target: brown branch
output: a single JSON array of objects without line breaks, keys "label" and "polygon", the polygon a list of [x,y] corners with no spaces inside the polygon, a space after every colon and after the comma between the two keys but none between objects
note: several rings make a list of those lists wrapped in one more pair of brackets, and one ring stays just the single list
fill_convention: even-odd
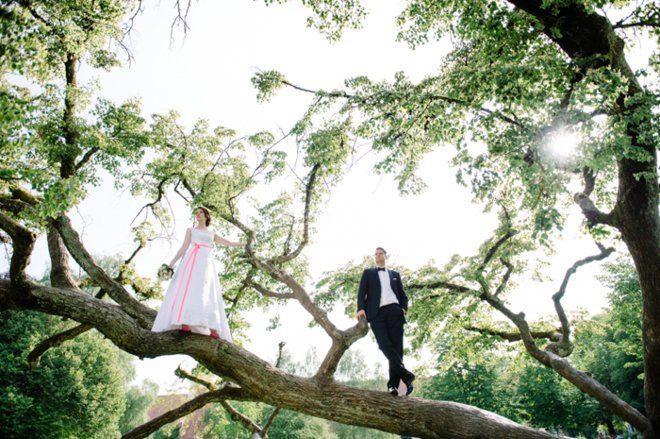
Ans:
[{"label": "brown branch", "polygon": [[314,377],[317,381],[324,382],[331,380],[341,359],[346,351],[350,348],[352,344],[367,334],[369,329],[365,319],[361,319],[354,326],[346,330],[340,332],[340,337],[333,337],[331,346],[318,369]]},{"label": "brown branch", "polygon": [[488,264],[492,259],[492,258],[500,247],[518,232],[511,230],[507,230],[505,234],[489,249],[483,261],[478,268],[477,271],[482,272]]},{"label": "brown branch", "polygon": [[584,167],[582,171],[583,179],[584,179],[585,187],[582,193],[586,196],[589,197],[593,191],[595,187],[595,179],[596,177],[594,171],[589,167]]},{"label": "brown branch", "polygon": [[659,28],[660,26],[660,22],[654,22],[645,20],[641,20],[636,22],[622,23],[617,23],[611,26],[614,27],[612,28],[619,29],[633,27],[646,27]]},{"label": "brown branch", "polygon": [[278,355],[275,363],[275,367],[280,368],[282,357],[284,347],[286,343],[283,341],[281,341],[278,345]]},{"label": "brown branch", "polygon": [[329,319],[326,312],[316,306],[307,293],[304,287],[297,282],[295,278],[283,270],[274,266],[271,262],[262,260],[255,255],[252,249],[255,233],[232,214],[230,215],[223,215],[223,218],[237,227],[248,237],[245,247],[245,255],[248,261],[254,268],[258,269],[267,274],[273,279],[282,283],[289,287],[294,297],[303,307],[326,332],[333,340],[343,337],[342,333]]},{"label": "brown branch", "polygon": [[[413,290],[428,289],[432,290],[441,289],[445,289],[457,293],[467,293],[474,294],[478,295],[480,293],[477,290],[450,282],[449,281],[434,281],[426,283],[414,283],[406,285],[406,290]],[[437,294],[433,294],[421,299],[423,300],[431,298],[439,297],[441,295]]]},{"label": "brown branch", "polygon": [[[229,414],[232,420],[240,422],[246,428],[253,433],[261,433],[261,428],[257,424],[246,416],[237,411],[230,403],[225,400],[217,400]],[[210,382],[196,376],[184,370],[179,365],[174,374],[183,379],[187,379],[205,387],[212,392],[218,389],[216,385]]]},{"label": "brown branch", "polygon": [[590,198],[589,198],[595,187],[595,180],[596,176],[591,168],[585,167],[582,171],[585,186],[583,192],[574,194],[574,201],[578,204],[587,220],[589,227],[592,227],[597,224],[604,224],[612,226],[616,226],[614,214],[612,212],[608,213],[604,213],[598,209]]},{"label": "brown branch", "polygon": [[217,390],[204,393],[199,395],[176,408],[166,412],[159,416],[137,427],[123,435],[121,439],[140,439],[148,436],[163,426],[191,413],[199,409],[212,402],[220,402],[226,399],[239,400],[255,400],[250,395],[241,388],[231,387],[227,386]]},{"label": "brown branch", "polygon": [[234,391],[243,395],[223,394],[221,398],[233,400],[253,400],[346,424],[357,425],[395,433],[420,437],[454,439],[479,436],[488,439],[507,437],[511,439],[556,439],[555,435],[523,426],[480,409],[444,401],[434,401],[417,398],[392,398],[385,392],[354,388],[334,382],[327,382],[320,386],[317,381],[287,374],[236,345],[204,336],[173,331],[154,333],[141,327],[119,307],[111,303],[96,300],[81,292],[30,284],[30,300],[22,304],[12,304],[10,282],[0,279],[0,304],[18,306],[22,309],[32,309],[73,319],[82,323],[91,324],[123,350],[141,357],[153,357],[176,354],[189,355],[216,375],[224,376],[242,386]]},{"label": "brown branch", "polygon": [[593,226],[599,224],[604,224],[612,226],[616,226],[615,218],[613,213],[605,213],[599,210],[588,196],[583,193],[576,193],[574,196],[574,201],[578,204],[581,209],[583,214],[587,219],[589,226]]},{"label": "brown branch", "polygon": [[320,164],[315,164],[310,172],[305,190],[305,202],[303,224],[303,239],[295,250],[285,255],[280,256],[271,260],[275,264],[280,264],[295,259],[307,244],[309,240],[309,220],[310,208],[313,195],[313,191],[316,180],[317,173],[320,168]]},{"label": "brown branch", "polygon": [[[37,367],[41,358],[49,349],[58,347],[67,341],[71,340],[93,328],[91,325],[85,324],[79,324],[67,330],[55,334],[41,341],[27,356],[27,361],[31,368],[33,369]],[[102,299],[105,294],[105,290],[99,290],[95,296],[96,299]]]},{"label": "brown branch", "polygon": [[27,361],[31,368],[35,368],[38,366],[40,359],[49,349],[60,346],[65,342],[74,338],[92,329],[92,325],[80,324],[69,329],[58,333],[40,342],[27,356]]},{"label": "brown branch", "polygon": [[572,275],[576,272],[578,268],[592,262],[602,260],[610,256],[616,250],[612,247],[606,248],[599,243],[596,244],[601,252],[597,255],[589,256],[575,262],[566,272],[559,289],[552,297],[557,315],[561,323],[562,331],[562,338],[560,342],[550,344],[545,348],[560,356],[565,357],[572,353],[573,347],[570,338],[571,331],[568,319],[561,303],[561,300],[565,294],[568,283]]},{"label": "brown branch", "polygon": [[96,146],[93,147],[87,150],[81,159],[75,164],[74,168],[77,172],[78,171],[89,162],[89,161],[96,152],[100,151],[100,148]]},{"label": "brown branch", "polygon": [[227,401],[223,399],[219,401],[223,407],[229,414],[232,420],[236,421],[240,423],[247,429],[253,433],[257,433],[261,435],[261,427],[249,418],[238,411]]},{"label": "brown branch", "polygon": [[524,345],[528,353],[539,362],[551,368],[582,391],[598,400],[602,405],[641,431],[647,431],[650,427],[650,422],[644,415],[616,395],[588,374],[578,370],[565,359],[552,352],[539,349],[535,342],[534,338],[523,313],[514,313],[500,300],[489,294],[483,294],[482,299],[499,311],[515,324],[519,331]]},{"label": "brown branch", "polygon": [[79,153],[79,148],[80,134],[77,129],[75,119],[77,108],[76,109],[77,93],[77,69],[79,61],[76,54],[71,53],[66,53],[65,68],[66,86],[64,100],[63,125],[63,136],[67,147],[60,157],[60,177],[65,180],[76,173],[75,160]]},{"label": "brown branch", "polygon": [[210,391],[214,391],[218,389],[218,388],[215,384],[211,382],[198,377],[187,371],[178,366],[174,373],[178,377],[182,379],[186,379],[192,381],[205,387]]},{"label": "brown branch", "polygon": [[[466,326],[465,329],[471,331],[477,332],[486,335],[495,336],[500,338],[509,342],[521,341],[522,339],[520,332],[507,331],[490,328],[484,328],[473,326]],[[554,341],[559,341],[561,338],[561,328],[556,328],[556,329],[541,331],[530,331],[530,333],[534,339],[548,339]]]},{"label": "brown branch", "polygon": [[[78,289],[78,287],[70,274],[68,263],[68,254],[59,234],[59,232],[51,225],[49,225],[48,238],[48,244],[52,262],[51,277],[51,285],[62,288]],[[40,359],[46,351],[76,337],[92,328],[90,325],[81,324],[47,338],[38,344],[28,355],[27,360],[32,368],[37,367]],[[144,246],[141,243],[124,262],[123,265],[128,265]],[[104,297],[106,293],[105,289],[100,289],[95,296],[96,300]],[[123,278],[123,272],[121,269],[114,281],[122,282]]]},{"label": "brown branch", "polygon": [[[536,344],[534,334],[530,329],[523,313],[515,313],[495,295],[490,294],[482,273],[477,274],[481,288],[479,298],[504,315],[517,327],[519,336],[529,354],[542,364],[552,369],[583,392],[593,397],[602,405],[641,431],[650,431],[651,425],[649,419],[597,381],[591,376],[574,368],[569,362],[550,349],[542,351]],[[589,257],[577,262],[572,270],[593,260],[603,259],[614,250],[606,249],[599,245],[602,254]],[[567,339],[568,325],[567,321],[562,321],[562,340]],[[452,285],[454,292],[475,291],[469,288],[458,285]],[[567,274],[562,285],[568,282],[570,275]],[[481,264],[482,270],[486,264]]]},{"label": "brown branch", "polygon": [[64,288],[75,288],[78,286],[72,276],[69,264],[69,255],[57,230],[53,226],[48,226],[47,233],[47,240],[51,263],[50,280],[52,286]]},{"label": "brown branch", "polygon": [[[16,293],[24,291],[28,283],[28,278],[25,271],[34,247],[36,235],[17,221],[0,210],[0,227],[11,237],[13,250],[9,270],[12,287],[16,289]],[[20,294],[16,294],[16,298],[20,298]]]},{"label": "brown branch", "polygon": [[280,411],[280,407],[275,407],[261,431],[262,437],[265,437],[274,420],[279,413]]},{"label": "brown branch", "polygon": [[[275,408],[271,414],[266,425],[262,428],[255,422],[235,409],[227,400],[221,400],[220,403],[229,414],[232,420],[239,422],[247,429],[251,432],[258,434],[259,437],[265,437],[268,429],[272,423],[275,417],[279,412],[279,407]],[[203,386],[212,391],[218,390],[215,384],[198,377],[184,370],[179,365],[174,374],[183,379],[187,379]],[[278,346],[279,350],[275,366],[279,367],[285,342],[280,342]]]},{"label": "brown branch", "polygon": [[503,277],[494,294],[495,297],[499,296],[499,295],[506,287],[514,270],[514,266],[506,260],[500,257],[501,262],[507,269]]},{"label": "brown branch", "polygon": [[295,295],[292,293],[279,293],[268,289],[264,287],[260,284],[251,280],[247,280],[244,285],[251,287],[257,291],[261,294],[265,296],[274,298],[279,299],[288,299],[295,298]]},{"label": "brown branch", "polygon": [[150,329],[156,314],[155,311],[137,300],[117,281],[113,279],[101,268],[96,264],[93,258],[85,248],[78,234],[71,225],[69,218],[61,214],[58,218],[51,220],[51,224],[57,229],[63,240],[69,252],[83,269],[102,289],[106,290],[108,295],[119,304],[129,315],[138,320],[143,327]]},{"label": "brown branch", "polygon": [[164,195],[164,187],[170,177],[168,176],[158,182],[157,186],[156,184],[157,194],[156,199],[142,206],[133,219],[131,223],[146,209],[151,209],[153,212],[153,207],[161,201]]}]

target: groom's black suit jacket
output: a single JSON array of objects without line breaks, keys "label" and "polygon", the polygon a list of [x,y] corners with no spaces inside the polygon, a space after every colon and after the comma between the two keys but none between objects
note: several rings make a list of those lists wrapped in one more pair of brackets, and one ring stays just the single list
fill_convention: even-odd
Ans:
[{"label": "groom's black suit jacket", "polygon": [[[381,295],[381,286],[379,274],[376,268],[364,269],[359,285],[358,292],[358,310],[365,310],[367,319],[369,322],[375,317],[379,310]],[[390,285],[396,296],[400,306],[407,311],[408,305],[408,299],[403,289],[400,276],[398,272],[387,269],[390,279]]]}]

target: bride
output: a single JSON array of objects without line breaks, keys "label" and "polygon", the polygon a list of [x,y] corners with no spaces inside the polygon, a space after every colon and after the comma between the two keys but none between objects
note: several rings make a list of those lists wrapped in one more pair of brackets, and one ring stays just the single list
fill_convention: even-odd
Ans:
[{"label": "bride", "polygon": [[242,244],[224,239],[208,228],[211,222],[211,213],[207,208],[199,206],[195,211],[196,226],[186,230],[184,242],[168,266],[173,269],[175,263],[183,256],[182,262],[176,269],[166,292],[163,302],[152,327],[152,332],[161,332],[175,329],[202,334],[231,342],[232,340],[226,317],[223,300],[213,256],[213,243],[233,247],[241,246]]}]

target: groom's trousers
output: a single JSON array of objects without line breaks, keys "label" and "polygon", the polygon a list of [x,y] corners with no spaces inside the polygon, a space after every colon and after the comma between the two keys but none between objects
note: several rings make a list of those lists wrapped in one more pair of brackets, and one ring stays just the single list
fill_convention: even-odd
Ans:
[{"label": "groom's trousers", "polygon": [[398,387],[400,378],[405,382],[409,382],[414,375],[406,369],[403,363],[403,339],[405,319],[404,310],[397,304],[391,304],[380,307],[376,316],[371,320],[370,325],[378,344],[379,348],[387,358],[389,363],[389,374],[388,387]]}]

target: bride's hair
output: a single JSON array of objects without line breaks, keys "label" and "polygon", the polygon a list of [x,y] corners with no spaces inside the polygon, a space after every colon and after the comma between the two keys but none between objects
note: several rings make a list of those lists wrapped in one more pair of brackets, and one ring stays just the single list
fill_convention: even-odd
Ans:
[{"label": "bride's hair", "polygon": [[195,208],[195,213],[197,210],[201,210],[204,214],[206,221],[205,221],[207,228],[211,223],[211,213],[209,209],[203,206],[199,206]]}]

